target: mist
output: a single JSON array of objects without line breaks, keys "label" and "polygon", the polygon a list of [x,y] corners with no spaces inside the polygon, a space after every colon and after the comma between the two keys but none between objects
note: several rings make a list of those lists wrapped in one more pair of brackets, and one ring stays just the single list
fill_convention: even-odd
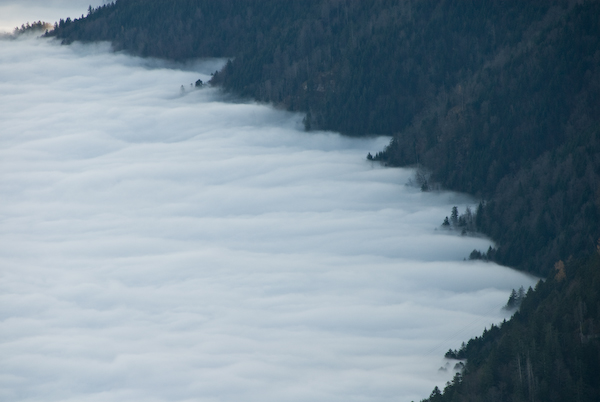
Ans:
[{"label": "mist", "polygon": [[386,146],[390,138],[351,139],[331,132],[303,132],[301,116],[250,102],[232,100],[215,88],[192,86],[198,78],[206,82],[223,60],[205,60],[178,68],[110,52],[109,44],[61,46],[47,39],[0,40],[0,361],[0,400],[22,401],[417,401],[452,378],[454,362],[445,362],[443,354],[508,316],[502,309],[512,288],[534,285],[535,279],[491,263],[462,261],[474,248],[487,250],[490,240],[456,235],[437,229],[455,204],[461,212],[475,201],[464,195],[448,192],[422,192],[406,184],[415,172],[409,169],[385,168],[364,158]]}]

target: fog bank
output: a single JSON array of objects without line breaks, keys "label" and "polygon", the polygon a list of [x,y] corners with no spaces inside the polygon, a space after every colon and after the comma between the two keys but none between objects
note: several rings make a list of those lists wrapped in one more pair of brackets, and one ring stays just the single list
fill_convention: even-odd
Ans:
[{"label": "fog bank", "polygon": [[207,61],[185,69],[160,68],[160,64],[109,52],[108,44],[64,47],[46,40],[0,41],[0,307],[0,399],[15,401],[365,401],[418,400],[452,377],[452,370],[438,372],[444,352],[505,317],[500,309],[512,288],[534,284],[532,278],[490,263],[461,261],[474,248],[487,249],[489,242],[435,231],[454,204],[461,210],[473,200],[456,193],[423,193],[405,185],[413,171],[387,168],[366,161],[365,155],[382,149],[388,138],[352,139],[325,132],[302,132],[301,116],[250,103],[230,103],[215,89],[189,86],[199,78],[207,81],[217,62]]}]

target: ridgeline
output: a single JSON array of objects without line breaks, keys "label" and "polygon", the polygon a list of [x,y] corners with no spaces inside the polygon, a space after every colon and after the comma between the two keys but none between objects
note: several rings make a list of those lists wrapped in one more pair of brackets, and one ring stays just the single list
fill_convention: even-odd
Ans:
[{"label": "ridgeline", "polygon": [[[499,247],[485,257],[550,279],[527,294],[520,311],[510,321],[469,342],[460,356],[468,359],[464,372],[441,394],[435,390],[429,401],[522,400],[567,400],[596,401],[600,399],[600,313],[597,242],[600,237],[600,2],[592,0],[573,1],[545,0],[490,2],[414,0],[401,1],[383,0],[219,0],[119,0],[114,3],[91,9],[79,20],[62,20],[46,35],[68,42],[111,41],[115,50],[142,56],[181,61],[203,57],[228,57],[232,60],[213,77],[212,83],[238,95],[306,114],[306,129],[335,130],[351,136],[393,135],[392,142],[373,158],[391,166],[421,166],[431,180],[453,190],[469,192],[482,200],[473,221],[475,229],[491,237]],[[502,354],[507,361],[493,360]]]}]

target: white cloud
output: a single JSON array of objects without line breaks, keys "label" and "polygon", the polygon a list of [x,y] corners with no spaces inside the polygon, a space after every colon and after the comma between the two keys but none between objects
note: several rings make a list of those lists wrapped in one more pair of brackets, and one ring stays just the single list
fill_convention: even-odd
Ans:
[{"label": "white cloud", "polygon": [[214,70],[214,61],[179,70],[108,52],[108,45],[62,47],[44,40],[0,41],[0,275],[0,400],[59,401],[377,401],[421,399],[453,374],[437,372],[443,353],[503,318],[501,308],[511,288],[533,284],[532,279],[501,266],[461,260],[474,248],[487,249],[489,241],[442,234],[435,231],[452,206],[472,201],[455,193],[423,193],[404,185],[413,172],[403,169],[388,169],[366,162],[365,155],[383,148],[388,139],[349,139],[333,133],[306,133],[301,130],[301,117],[259,105],[226,103],[215,89],[189,90],[190,83]]}]

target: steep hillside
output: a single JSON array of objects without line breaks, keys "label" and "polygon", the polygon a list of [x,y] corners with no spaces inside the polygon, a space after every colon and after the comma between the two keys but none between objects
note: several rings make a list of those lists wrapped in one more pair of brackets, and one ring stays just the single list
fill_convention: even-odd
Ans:
[{"label": "steep hillside", "polygon": [[598,252],[585,259],[557,263],[553,275],[547,281],[538,283],[535,290],[530,289],[519,310],[509,321],[485,331],[482,336],[472,339],[458,351],[451,351],[446,355],[466,359],[466,366],[462,374],[457,374],[452,382],[448,383],[443,392],[436,388],[425,402],[468,401],[591,401],[600,401],[600,296],[600,245]]},{"label": "steep hillside", "polygon": [[391,164],[400,165],[419,162],[432,170],[434,179],[452,188],[479,195],[488,201],[478,222],[478,229],[491,236],[501,246],[494,257],[499,262],[545,275],[557,260],[589,250],[599,235],[600,209],[600,30],[600,2],[590,2],[570,8],[549,10],[543,20],[533,25],[520,42],[501,50],[493,59],[455,88],[453,93],[441,96],[416,118],[411,126],[395,137],[391,145],[379,158]]},{"label": "steep hillside", "polygon": [[118,49],[141,55],[177,60],[211,56],[232,56],[232,61],[212,82],[240,95],[307,113],[306,127],[336,130],[354,136],[381,134],[395,135],[393,142],[375,158],[394,166],[421,164],[432,172],[432,179],[451,189],[469,192],[485,201],[477,228],[492,237],[500,248],[492,255],[498,262],[545,275],[558,259],[586,251],[600,234],[600,162],[598,155],[600,103],[600,3],[596,1],[556,1],[456,2],[425,0],[404,1],[312,0],[304,1],[202,0],[123,0],[92,10],[85,19],[61,21],[51,34],[66,42],[108,40]]},{"label": "steep hillside", "polygon": [[84,19],[61,21],[49,35],[65,42],[107,40],[117,49],[138,55],[180,60],[202,57],[232,57],[231,62],[211,82],[239,95],[306,113],[306,129],[331,129],[355,136],[393,134],[391,145],[374,156],[383,163],[395,166],[419,165],[430,173],[430,179],[451,189],[472,193],[482,200],[474,223],[477,229],[491,236],[499,246],[484,257],[550,278],[528,293],[518,314],[500,327],[494,327],[452,354],[467,359],[466,370],[442,391],[435,389],[428,401],[542,401],[563,400],[596,401],[600,398],[600,303],[598,299],[600,259],[594,252],[600,233],[600,1],[541,0],[492,2],[413,0],[288,0],[121,0],[90,11]]}]

